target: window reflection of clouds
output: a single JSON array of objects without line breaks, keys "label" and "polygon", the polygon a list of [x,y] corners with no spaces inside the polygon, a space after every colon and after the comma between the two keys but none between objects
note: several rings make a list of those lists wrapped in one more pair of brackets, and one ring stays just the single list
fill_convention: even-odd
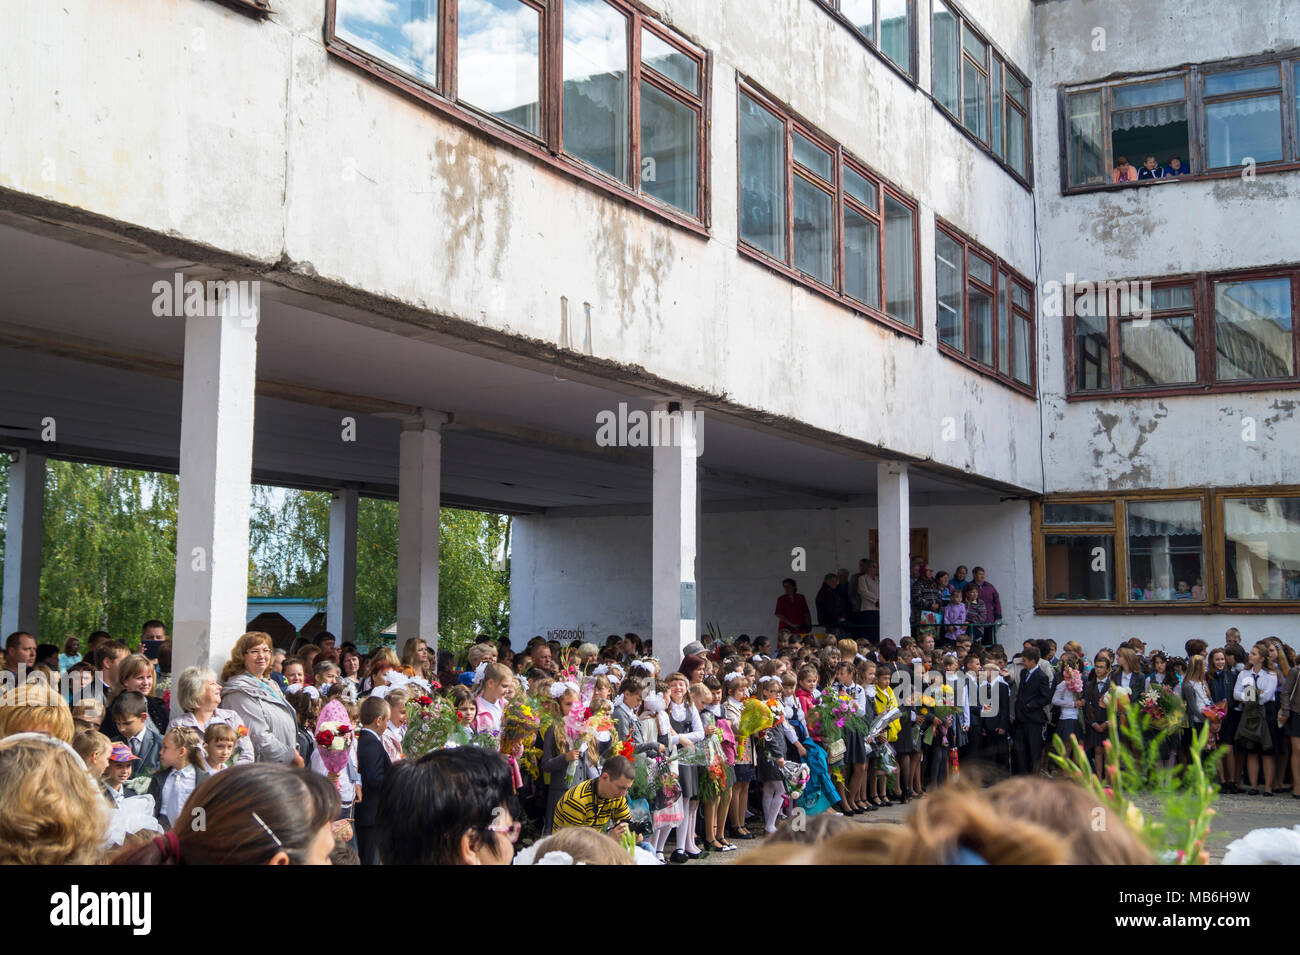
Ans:
[{"label": "window reflection of clouds", "polygon": [[337,35],[370,54],[432,84],[437,83],[438,0],[410,0],[405,13],[399,13],[399,4],[394,0],[338,0],[336,23]]},{"label": "window reflection of clouds", "polygon": [[459,98],[522,128],[539,132],[539,16],[538,11],[515,0],[460,0],[458,13],[457,76]]}]

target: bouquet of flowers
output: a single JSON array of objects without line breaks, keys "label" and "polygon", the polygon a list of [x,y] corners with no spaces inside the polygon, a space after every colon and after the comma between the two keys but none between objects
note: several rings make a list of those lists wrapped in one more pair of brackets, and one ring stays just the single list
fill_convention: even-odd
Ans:
[{"label": "bouquet of flowers", "polygon": [[570,747],[578,749],[579,755],[578,759],[570,761],[566,769],[566,785],[570,788],[578,783],[580,766],[586,759],[588,751],[600,744],[602,732],[607,740],[613,729],[613,724],[609,714],[604,712],[585,717],[585,709],[575,705],[566,716],[564,723],[564,731]]},{"label": "bouquet of flowers", "polygon": [[1159,684],[1153,684],[1146,689],[1139,701],[1139,710],[1150,717],[1154,726],[1161,728],[1179,724],[1182,716],[1183,708],[1181,701],[1172,693]]},{"label": "bouquet of flowers", "polygon": [[810,768],[805,764],[792,760],[787,760],[780,770],[784,787],[791,801],[801,799],[811,774]]},{"label": "bouquet of flowers", "polygon": [[1122,708],[1130,701],[1131,693],[1131,688],[1116,684],[1112,684],[1108,690],[1103,694],[1099,704],[1108,708],[1113,694],[1118,707]]},{"label": "bouquet of flowers", "polygon": [[527,702],[518,702],[510,706],[503,714],[499,742],[499,750],[508,755],[518,747],[526,747],[538,733],[542,722],[535,709]]},{"label": "bouquet of flowers", "polygon": [[[941,744],[947,740],[947,718],[957,712],[958,708],[955,703],[955,691],[952,686],[945,684],[938,688],[934,696],[922,695],[918,712],[925,718],[923,723],[930,724],[930,717],[939,719],[943,725],[937,731],[940,735]],[[928,725],[923,736],[923,744],[932,745],[935,739],[936,728],[932,725]]]},{"label": "bouquet of flowers", "polygon": [[738,759],[745,759],[745,746],[751,736],[765,731],[774,725],[772,711],[767,704],[754,698],[750,698],[744,702],[739,722],[737,735],[739,739],[738,748]]},{"label": "bouquet of flowers", "polygon": [[[315,739],[317,750],[328,773],[333,774],[341,773],[347,766],[351,747],[356,740],[344,705],[336,699],[326,704],[317,721]],[[339,783],[336,779],[335,784],[337,789]]]},{"label": "bouquet of flowers", "polygon": [[1082,672],[1078,670],[1068,669],[1064,682],[1067,688],[1074,696],[1074,700],[1076,707],[1082,704],[1083,684]]},{"label": "bouquet of flowers", "polygon": [[475,732],[471,726],[463,723],[457,708],[444,698],[422,695],[409,699],[405,705],[407,713],[407,726],[402,742],[403,755],[408,759],[416,759],[428,752],[438,749],[470,745],[496,750],[498,746],[497,734]]}]

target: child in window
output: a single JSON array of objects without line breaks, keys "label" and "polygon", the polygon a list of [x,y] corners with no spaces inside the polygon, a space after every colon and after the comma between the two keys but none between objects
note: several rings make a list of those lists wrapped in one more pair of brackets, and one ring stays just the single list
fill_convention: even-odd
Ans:
[{"label": "child in window", "polygon": [[954,591],[950,595],[950,601],[944,609],[944,627],[943,632],[946,637],[954,639],[965,635],[968,612],[968,608],[962,593]]}]

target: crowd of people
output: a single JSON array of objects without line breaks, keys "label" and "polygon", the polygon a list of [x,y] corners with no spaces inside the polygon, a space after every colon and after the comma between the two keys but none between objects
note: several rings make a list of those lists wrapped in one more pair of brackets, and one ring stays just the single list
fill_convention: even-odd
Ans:
[{"label": "crowd of people", "polygon": [[[1053,736],[1080,742],[1102,776],[1114,694],[1144,702],[1162,692],[1180,701],[1180,732],[1167,733],[1160,757],[1171,765],[1189,758],[1197,729],[1210,722],[1209,749],[1227,749],[1217,764],[1222,791],[1266,795],[1292,791],[1300,753],[1300,703],[1294,650],[1271,636],[1246,649],[1234,628],[1219,648],[1189,639],[1183,657],[1151,652],[1137,638],[1087,659],[1078,644],[1028,639],[1013,656],[997,643],[985,647],[970,619],[935,624],[922,615],[917,638],[874,640],[781,627],[777,636],[691,643],[677,669],[663,673],[652,646],[633,633],[569,646],[536,637],[517,654],[506,640],[473,645],[463,668],[418,640],[364,654],[326,632],[280,649],[261,631],[239,637],[220,673],[192,666],[173,677],[164,626],[149,620],[138,653],[104,633],[46,656],[28,633],[8,636],[4,662],[13,686],[0,701],[0,861],[26,863],[118,861],[128,863],[546,863],[581,861],[684,863],[766,836],[759,859],[810,852],[811,836],[794,838],[799,848],[775,848],[809,827],[830,853],[900,859],[899,850],[843,829],[845,818],[920,799],[968,820],[970,809],[1072,800],[1062,789],[1042,794]],[[971,589],[985,605],[983,572],[932,575],[922,564],[912,574],[918,612]],[[979,853],[985,861],[1016,855],[989,842]],[[910,814],[951,833],[930,808]],[[940,861],[962,861],[954,843]]]}]

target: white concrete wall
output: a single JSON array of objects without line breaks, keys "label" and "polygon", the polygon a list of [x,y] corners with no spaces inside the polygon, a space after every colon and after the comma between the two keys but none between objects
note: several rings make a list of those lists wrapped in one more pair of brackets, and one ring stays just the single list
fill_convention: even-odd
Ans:
[{"label": "white concrete wall", "polygon": [[[945,118],[810,0],[656,0],[648,5],[714,55],[711,149],[712,237],[701,240],[475,135],[325,52],[323,0],[276,0],[274,17],[262,23],[205,0],[162,0],[138,11],[92,0],[32,4],[5,0],[7,29],[0,36],[0,54],[14,74],[29,77],[0,104],[0,185],[306,273],[519,337],[521,349],[560,337],[560,297],[592,302],[594,354],[752,409],[1036,490],[1043,480],[1037,453],[1039,421],[1035,403],[938,355],[933,294],[933,216],[940,213],[1031,277],[1034,272],[1031,196]],[[736,74],[749,75],[920,201],[922,310],[926,341],[916,345],[737,256]],[[1027,70],[1032,34],[1029,0],[978,0],[967,5],[984,29]],[[919,79],[929,86],[928,4],[921,3]],[[941,441],[942,417],[960,410],[967,441]]]},{"label": "white concrete wall", "polygon": [[[650,633],[650,517],[515,518],[512,536],[511,637],[515,647],[551,630],[582,630],[599,641],[611,633]],[[1294,633],[1294,618],[1286,615],[1172,614],[1064,616],[1033,613],[1031,535],[1028,505],[1021,501],[996,505],[913,507],[912,526],[929,528],[930,565],[951,572],[959,564],[982,565],[1001,596],[1006,627],[999,638],[1009,649],[1028,637],[1052,638],[1059,646],[1076,639],[1090,655],[1137,635],[1151,648],[1181,654],[1186,640],[1196,637],[1219,646],[1228,627],[1238,626],[1246,643],[1265,636]],[[701,630],[712,621],[730,638],[743,632],[775,636],[774,609],[782,577],[795,577],[815,616],[815,596],[824,574],[843,566],[856,573],[858,559],[866,555],[870,530],[876,526],[874,508],[705,514],[698,588]],[[791,548],[806,548],[807,572],[791,572]]]},{"label": "white concrete wall", "polygon": [[[1035,95],[1038,219],[1043,260],[1039,286],[1072,273],[1081,280],[1125,279],[1300,263],[1300,232],[1295,225],[1295,210],[1300,207],[1300,172],[1261,174],[1251,183],[1238,178],[1062,196],[1058,90],[1118,73],[1155,70],[1288,48],[1300,41],[1300,5],[1269,0],[1239,0],[1228,6],[1196,0],[1144,0],[1140,3],[1064,0],[1035,7],[1037,47]],[[1062,316],[1042,318],[1040,360],[1048,492],[1293,483],[1300,470],[1300,443],[1295,440],[1300,404],[1296,391],[1286,391],[1065,402],[1067,353]],[[1257,441],[1242,441],[1242,418],[1255,418]],[[1105,30],[1105,52],[1093,51],[1094,29]]]}]

